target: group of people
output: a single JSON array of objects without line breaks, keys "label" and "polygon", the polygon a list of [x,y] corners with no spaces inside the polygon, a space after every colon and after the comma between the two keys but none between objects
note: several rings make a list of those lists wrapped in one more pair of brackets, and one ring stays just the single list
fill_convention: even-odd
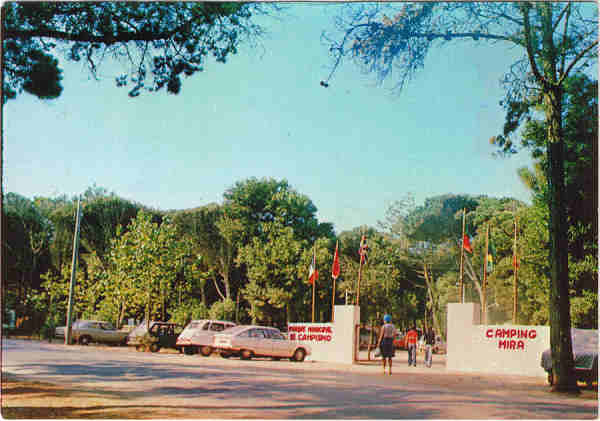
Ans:
[{"label": "group of people", "polygon": [[[388,375],[392,375],[392,360],[395,351],[394,340],[397,332],[395,327],[391,322],[391,316],[387,313],[383,318],[384,323],[380,331],[378,342],[383,362],[383,375],[386,371],[386,366],[389,367]],[[408,349],[408,366],[416,366],[417,345],[419,340],[420,335],[415,324],[406,334],[406,341]],[[432,365],[433,346],[435,345],[435,332],[430,328],[425,330],[423,335],[425,346],[425,365],[430,368]]]}]

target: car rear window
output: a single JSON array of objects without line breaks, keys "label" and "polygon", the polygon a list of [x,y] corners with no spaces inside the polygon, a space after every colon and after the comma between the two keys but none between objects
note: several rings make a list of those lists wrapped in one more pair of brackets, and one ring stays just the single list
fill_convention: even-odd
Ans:
[{"label": "car rear window", "polygon": [[221,333],[234,334],[240,333],[239,332],[247,329],[249,327],[245,326],[233,326],[233,327],[226,329]]}]

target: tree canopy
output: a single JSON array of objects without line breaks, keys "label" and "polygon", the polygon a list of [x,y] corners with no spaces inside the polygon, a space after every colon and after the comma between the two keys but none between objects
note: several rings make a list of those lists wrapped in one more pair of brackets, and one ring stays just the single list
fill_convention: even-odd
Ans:
[{"label": "tree canopy", "polygon": [[255,15],[265,12],[269,5],[243,3],[151,2],[7,2],[2,6],[3,44],[3,103],[24,91],[44,99],[55,98],[61,94],[63,77],[56,55],[64,54],[63,59],[84,62],[94,78],[101,76],[101,65],[108,59],[120,62],[123,71],[116,79],[116,86],[129,86],[129,96],[136,97],[143,91],[158,91],[164,88],[170,93],[178,94],[182,86],[182,79],[204,70],[210,57],[224,64],[229,56],[236,53],[242,42],[254,42],[264,31],[252,21]]}]

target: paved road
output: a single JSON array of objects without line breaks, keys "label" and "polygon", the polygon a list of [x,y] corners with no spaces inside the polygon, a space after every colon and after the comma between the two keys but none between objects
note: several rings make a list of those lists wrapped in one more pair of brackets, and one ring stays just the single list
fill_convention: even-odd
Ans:
[{"label": "paved road", "polygon": [[598,418],[597,393],[589,390],[576,397],[551,394],[543,378],[511,376],[498,377],[447,372],[441,358],[433,369],[407,367],[405,353],[399,353],[393,376],[383,376],[378,365],[336,365],[314,362],[294,363],[286,361],[223,359],[219,357],[206,358],[194,355],[136,353],[126,348],[98,346],[68,346],[35,341],[2,339],[2,370],[29,379],[71,385],[80,392],[98,393],[117,401],[116,407],[139,410],[139,417],[167,418],[172,414],[177,418],[305,418],[452,419],[579,419]]}]

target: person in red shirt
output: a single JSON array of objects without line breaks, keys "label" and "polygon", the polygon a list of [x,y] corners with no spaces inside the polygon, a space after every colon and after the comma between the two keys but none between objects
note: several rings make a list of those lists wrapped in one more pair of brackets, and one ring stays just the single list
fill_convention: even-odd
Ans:
[{"label": "person in red shirt", "polygon": [[416,352],[418,337],[418,333],[415,326],[413,326],[406,335],[406,341],[408,348],[408,365],[416,367]]}]

